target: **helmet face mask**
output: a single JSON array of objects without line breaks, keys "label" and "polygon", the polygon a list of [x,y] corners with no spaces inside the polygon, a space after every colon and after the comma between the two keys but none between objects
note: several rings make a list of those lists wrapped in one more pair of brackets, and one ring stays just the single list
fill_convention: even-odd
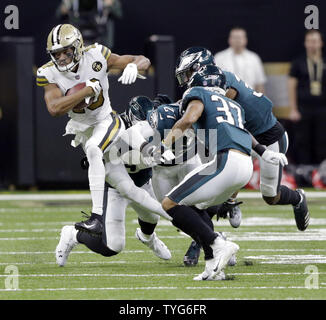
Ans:
[{"label": "helmet face mask", "polygon": [[[48,36],[47,45],[47,51],[56,67],[60,72],[64,72],[72,70],[79,62],[83,54],[84,50],[83,39],[81,34],[79,30],[73,26],[69,24],[63,24],[57,26],[53,28]],[[69,49],[70,48],[74,49],[71,57],[72,58],[71,62],[65,65],[60,65],[56,57],[56,53]]]},{"label": "helmet face mask", "polygon": [[179,84],[181,87],[186,85],[190,79],[193,73],[199,70],[201,66],[208,65],[215,65],[214,59],[210,51],[205,48],[201,47],[191,47],[181,53],[181,55],[179,56],[175,72],[175,74]]}]

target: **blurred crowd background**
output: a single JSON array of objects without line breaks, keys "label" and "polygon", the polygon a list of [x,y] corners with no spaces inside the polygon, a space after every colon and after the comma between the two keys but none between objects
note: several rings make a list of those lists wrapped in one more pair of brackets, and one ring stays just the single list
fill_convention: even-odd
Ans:
[{"label": "blurred crowd background", "polygon": [[[11,1],[1,0],[0,13],[9,5],[15,5],[19,10],[19,28],[9,30],[4,27],[5,13],[0,16],[0,147],[1,152],[0,169],[0,189],[31,188],[72,188],[87,187],[87,176],[78,163],[82,157],[82,151],[78,155],[70,145],[70,138],[62,137],[66,119],[53,119],[47,113],[43,98],[43,90],[35,86],[35,71],[49,60],[45,50],[47,36],[52,27],[60,23],[71,23],[81,30],[86,44],[96,42],[102,43],[118,54],[143,54],[151,59],[152,65],[146,76],[148,80],[138,80],[136,84],[127,88],[117,83],[117,74],[113,71],[109,73],[111,105],[118,111],[124,111],[131,96],[143,94],[153,98],[157,93],[164,93],[176,100],[181,98],[182,90],[177,86],[174,76],[175,59],[182,51],[191,46],[204,46],[214,54],[217,65],[238,75],[257,91],[265,93],[274,103],[274,113],[288,131],[290,144],[288,152],[289,165],[284,170],[284,182],[294,186],[326,188],[326,135],[324,131],[326,124],[326,62],[324,46],[326,5],[324,1],[238,0],[137,0],[50,0]],[[305,10],[311,4],[318,9],[317,24]],[[259,185],[254,176],[248,187],[256,189]],[[313,29],[307,29],[307,24],[313,25]]]}]

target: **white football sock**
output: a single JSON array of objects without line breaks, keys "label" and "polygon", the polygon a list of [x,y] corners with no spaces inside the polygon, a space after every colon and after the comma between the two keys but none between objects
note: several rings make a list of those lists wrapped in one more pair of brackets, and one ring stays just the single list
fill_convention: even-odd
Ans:
[{"label": "white football sock", "polygon": [[102,216],[103,210],[103,199],[104,195],[105,175],[105,168],[102,159],[103,154],[100,148],[96,146],[90,146],[87,150],[87,156],[89,164],[88,176],[91,196],[92,200],[92,213],[95,213]]}]

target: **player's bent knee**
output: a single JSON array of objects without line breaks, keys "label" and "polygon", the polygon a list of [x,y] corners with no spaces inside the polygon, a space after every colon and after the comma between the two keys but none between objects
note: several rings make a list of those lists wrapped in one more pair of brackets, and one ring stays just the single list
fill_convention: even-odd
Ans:
[{"label": "player's bent knee", "polygon": [[124,220],[112,219],[106,221],[106,239],[107,247],[112,250],[118,253],[122,251],[125,247],[125,235]]},{"label": "player's bent knee", "polygon": [[268,197],[263,195],[263,198],[266,203],[270,205],[274,205],[277,204],[278,200],[277,196],[272,197]]},{"label": "player's bent knee", "polygon": [[96,145],[89,145],[87,146],[86,147],[86,155],[89,161],[93,161],[91,160],[97,158],[102,158],[103,156],[102,150]]},{"label": "player's bent knee", "polygon": [[272,198],[276,196],[277,194],[276,187],[275,187],[271,184],[267,184],[261,183],[260,186],[260,190],[263,196],[263,197]]},{"label": "player's bent knee", "polygon": [[128,199],[132,199],[133,198],[134,188],[136,188],[136,186],[128,180],[122,180],[114,186],[123,198],[124,197]]},{"label": "player's bent knee", "polygon": [[167,197],[165,197],[162,202],[162,206],[165,211],[166,211],[172,208],[177,205],[176,203]]},{"label": "player's bent knee", "polygon": [[122,252],[125,247],[125,239],[121,237],[114,237],[114,238],[109,240],[108,243],[108,248],[117,253]]},{"label": "player's bent knee", "polygon": [[109,249],[111,248],[106,248],[105,251],[104,249],[102,253],[101,251],[101,255],[107,257],[113,256],[118,254],[120,252],[117,252],[113,250]]},{"label": "player's bent knee", "polygon": [[157,224],[160,218],[160,216],[156,214],[148,212],[144,213],[136,211],[138,215],[139,218],[143,221],[147,223],[153,224]]}]

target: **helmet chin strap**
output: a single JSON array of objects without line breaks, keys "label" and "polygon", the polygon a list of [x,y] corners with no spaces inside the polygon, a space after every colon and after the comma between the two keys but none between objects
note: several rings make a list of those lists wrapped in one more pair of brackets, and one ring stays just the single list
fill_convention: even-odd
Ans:
[{"label": "helmet chin strap", "polygon": [[75,67],[79,62],[79,59],[78,61],[74,61],[75,53],[76,49],[74,47],[74,52],[67,52],[66,54],[67,58],[71,58],[73,60],[70,63],[64,66],[60,66],[57,62],[57,61],[51,53],[50,55],[52,60],[57,68],[60,72],[65,72],[69,71]]},{"label": "helmet chin strap", "polygon": [[75,62],[73,61],[67,65],[63,66],[60,66],[56,63],[55,63],[57,68],[60,72],[64,72],[69,71],[79,62]]}]

